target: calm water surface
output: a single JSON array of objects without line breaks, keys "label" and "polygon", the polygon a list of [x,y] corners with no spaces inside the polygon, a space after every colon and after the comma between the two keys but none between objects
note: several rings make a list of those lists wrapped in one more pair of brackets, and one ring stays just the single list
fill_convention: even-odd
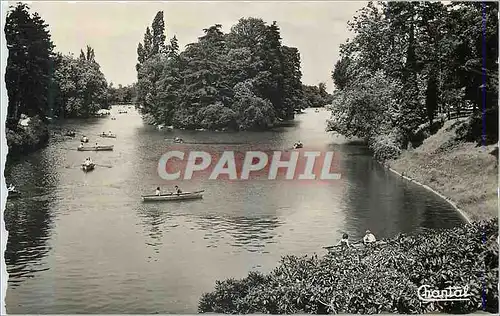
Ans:
[{"label": "calm water surface", "polygon": [[[7,313],[195,313],[201,293],[212,290],[217,279],[244,277],[250,270],[270,271],[283,255],[322,253],[322,246],[336,243],[345,230],[353,239],[362,237],[364,230],[369,228],[380,238],[390,237],[400,232],[411,232],[423,227],[433,228],[450,227],[461,223],[461,219],[447,203],[416,185],[403,181],[374,162],[364,147],[346,144],[344,139],[324,132],[328,112],[323,110],[317,113],[312,110],[297,116],[296,125],[265,133],[230,133],[178,131],[174,134],[144,125],[137,112],[129,110],[127,114],[116,115],[117,121],[109,118],[65,123],[64,128],[71,128],[103,144],[115,144],[114,152],[76,152],[79,138],[53,137],[49,146],[6,167],[6,181],[14,183],[23,193],[22,198],[7,201],[4,217],[9,236],[5,257],[10,275],[6,299]],[[203,200],[166,203],[142,203],[140,194],[151,193],[156,186],[174,186],[160,179],[156,170],[159,158],[171,145],[173,134],[195,144],[185,145],[198,150],[249,149],[258,146],[274,149],[286,149],[298,139],[307,147],[335,151],[339,160],[338,169],[342,175],[342,179],[328,182],[270,181],[259,180],[243,182],[201,180],[180,184],[184,190],[206,189]],[[77,167],[89,155],[101,166],[86,174]],[[118,139],[100,139],[95,135],[110,130],[118,134]]]}]

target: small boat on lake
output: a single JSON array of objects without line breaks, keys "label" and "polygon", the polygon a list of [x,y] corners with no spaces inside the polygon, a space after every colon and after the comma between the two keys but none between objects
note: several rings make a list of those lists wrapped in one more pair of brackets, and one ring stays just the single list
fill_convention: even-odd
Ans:
[{"label": "small boat on lake", "polygon": [[128,112],[125,110],[119,110],[119,112],[117,113],[121,114],[125,114]]},{"label": "small boat on lake", "polygon": [[108,133],[109,134],[103,133],[99,135],[100,137],[107,138],[115,138],[117,137],[116,134]]},{"label": "small boat on lake", "polygon": [[184,200],[201,199],[203,196],[204,190],[199,190],[201,191],[190,192],[176,193],[172,193],[172,192],[159,195],[141,195],[142,201],[175,201]]},{"label": "small boat on lake", "polygon": [[95,164],[93,163],[88,163],[90,164],[84,163],[81,166],[82,170],[85,172],[91,171],[94,170],[95,166]]},{"label": "small boat on lake", "polygon": [[77,151],[112,151],[114,146],[115,145],[110,145],[106,146],[100,146],[82,147],[78,147]]},{"label": "small boat on lake", "polygon": [[65,134],[65,136],[74,137],[76,136],[76,132],[74,131],[67,131]]},{"label": "small boat on lake", "polygon": [[178,137],[175,137],[173,140],[174,143],[184,143],[184,140]]},{"label": "small boat on lake", "polygon": [[84,135],[81,139],[81,142],[84,143],[88,143],[89,141],[89,139],[85,136]]},{"label": "small boat on lake", "polygon": [[298,149],[303,148],[303,144],[299,141],[300,142],[296,142],[293,146],[293,149]]},{"label": "small boat on lake", "polygon": [[115,117],[111,117],[111,120],[116,120],[116,118]]}]

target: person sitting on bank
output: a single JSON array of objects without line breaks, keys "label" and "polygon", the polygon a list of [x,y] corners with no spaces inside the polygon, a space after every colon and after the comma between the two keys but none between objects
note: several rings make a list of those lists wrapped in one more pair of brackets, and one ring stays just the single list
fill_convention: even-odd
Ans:
[{"label": "person sitting on bank", "polygon": [[348,234],[346,233],[345,232],[342,236],[342,238],[338,243],[336,246],[340,246],[344,249],[345,248],[350,248],[349,242],[348,239]]},{"label": "person sitting on bank", "polygon": [[371,244],[377,241],[375,237],[370,231],[371,230],[366,230],[366,233],[363,239],[363,243],[366,244]]},{"label": "person sitting on bank", "polygon": [[175,193],[177,194],[181,194],[182,192],[182,191],[176,184],[175,189]]},{"label": "person sitting on bank", "polygon": [[156,190],[155,194],[158,196],[162,195],[161,194],[160,187],[157,187]]}]

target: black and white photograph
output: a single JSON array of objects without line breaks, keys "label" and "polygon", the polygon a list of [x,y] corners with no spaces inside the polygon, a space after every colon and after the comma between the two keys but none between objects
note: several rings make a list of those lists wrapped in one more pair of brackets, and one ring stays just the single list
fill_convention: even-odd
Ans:
[{"label": "black and white photograph", "polygon": [[499,271],[498,182],[499,3],[478,1],[196,1],[2,1],[1,70],[1,294],[0,315],[92,314],[498,314]]}]

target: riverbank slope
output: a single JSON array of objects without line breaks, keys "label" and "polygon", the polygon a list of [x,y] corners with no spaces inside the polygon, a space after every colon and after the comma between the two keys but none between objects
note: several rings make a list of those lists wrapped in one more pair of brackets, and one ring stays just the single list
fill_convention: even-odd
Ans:
[{"label": "riverbank slope", "polygon": [[473,221],[489,219],[498,216],[498,196],[497,192],[498,184],[498,177],[497,158],[490,153],[495,149],[496,145],[492,145],[483,147],[471,142],[463,142],[456,140],[456,131],[462,121],[456,120],[446,121],[442,128],[435,134],[426,139],[420,147],[411,150],[405,151],[397,159],[387,162],[390,168],[429,187],[447,197]]}]

